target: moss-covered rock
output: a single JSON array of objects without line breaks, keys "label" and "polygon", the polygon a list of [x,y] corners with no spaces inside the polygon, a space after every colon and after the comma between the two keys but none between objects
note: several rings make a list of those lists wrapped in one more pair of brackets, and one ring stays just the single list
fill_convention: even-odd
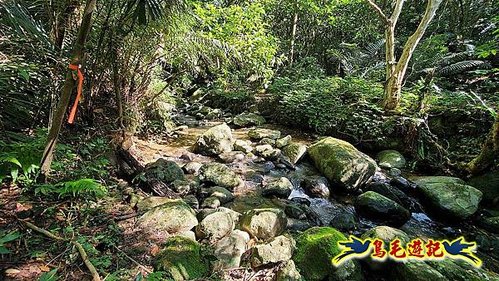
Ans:
[{"label": "moss-covered rock", "polygon": [[288,135],[284,137],[276,140],[275,142],[275,146],[278,148],[282,148],[286,146],[291,143],[292,137],[291,135]]},{"label": "moss-covered rock", "polygon": [[450,280],[461,281],[474,281],[495,280],[499,280],[499,276],[495,274],[490,274],[481,269],[478,269],[470,265],[465,262],[456,260],[448,259],[438,261],[427,261],[426,263],[442,274],[444,276]]},{"label": "moss-covered rock", "polygon": [[481,218],[478,222],[479,226],[491,232],[499,234],[499,216],[495,216],[497,217],[487,217]]},{"label": "moss-covered rock", "polygon": [[233,124],[239,127],[243,127],[252,126],[256,125],[257,126],[263,125],[266,121],[265,118],[257,114],[253,113],[241,113],[233,118]]},{"label": "moss-covered rock", "polygon": [[418,189],[430,205],[447,215],[454,217],[452,218],[464,219],[474,214],[477,210],[482,197],[482,192],[474,187],[464,184],[464,181],[457,178],[447,177],[422,177],[424,178],[419,178],[415,181],[418,187]]},{"label": "moss-covered rock", "polygon": [[196,228],[196,233],[198,237],[202,239],[206,239],[210,242],[216,242],[230,233],[234,230],[236,225],[238,222],[239,216],[234,214],[230,212],[221,211],[217,211],[213,213],[206,216],[199,224]]},{"label": "moss-covered rock", "polygon": [[258,129],[253,129],[248,132],[248,135],[251,139],[256,140],[260,140],[264,138],[268,138],[274,140],[279,139],[281,136],[281,132],[276,130],[267,129],[257,128]]},{"label": "moss-covered rock", "polygon": [[206,276],[208,272],[208,267],[201,255],[201,246],[195,241],[184,237],[176,236],[177,237],[172,237],[167,240],[162,251],[157,256],[154,263],[155,270],[167,272],[170,278],[176,281],[192,280]]},{"label": "moss-covered rock", "polygon": [[480,176],[474,177],[469,180],[468,184],[476,188],[481,191],[482,191],[483,195],[483,202],[496,207],[494,208],[499,209],[499,171],[493,171]]},{"label": "moss-covered rock", "polygon": [[410,280],[413,281],[423,281],[434,280],[445,281],[449,280],[437,270],[432,267],[428,264],[424,262],[416,261],[411,261],[409,262],[399,263],[395,264],[391,273],[391,280],[402,281]]},{"label": "moss-covered rock", "polygon": [[206,155],[217,155],[226,152],[232,151],[234,141],[232,135],[231,129],[226,123],[218,125],[211,128],[205,132],[199,137],[194,146],[194,151],[201,154]]},{"label": "moss-covered rock", "polygon": [[382,195],[372,191],[368,191],[358,196],[355,202],[355,208],[357,212],[361,215],[378,221],[382,221],[392,225],[402,225],[410,219],[411,215],[410,211],[406,209],[394,201]]},{"label": "moss-covered rock", "polygon": [[338,241],[346,241],[347,239],[344,234],[333,228],[329,227],[313,227],[305,231],[296,238],[296,250],[293,259],[303,277],[308,281],[316,281],[323,280],[328,277],[333,280],[361,280],[362,276],[360,266],[357,262],[352,261],[345,263],[338,268],[334,267],[331,260],[342,251],[338,245]]},{"label": "moss-covered rock", "polygon": [[287,223],[287,219],[285,214],[282,210],[278,209],[270,208],[264,209],[255,209],[244,213],[240,221],[240,225],[242,230],[246,231],[256,238],[264,240],[268,240],[273,238],[281,234],[286,228]]},{"label": "moss-covered rock", "polygon": [[138,220],[138,227],[143,231],[153,234],[170,235],[182,232],[188,231],[197,225],[198,223],[194,210],[186,203],[182,200],[178,199],[176,200],[172,200],[157,206],[144,213]]},{"label": "moss-covered rock", "polygon": [[386,150],[379,152],[377,156],[378,162],[380,167],[391,168],[404,168],[406,164],[406,160],[403,155],[399,152],[395,150]]},{"label": "moss-covered rock", "polygon": [[[387,226],[377,226],[362,234],[361,239],[381,239],[384,243],[384,249],[389,252],[389,246],[392,241],[396,239],[400,240],[402,245],[405,245],[410,242],[409,236],[403,231],[396,228],[391,227]],[[367,256],[364,260],[371,270],[385,270],[386,268],[393,267],[395,262],[390,260],[382,261],[377,261]]]},{"label": "moss-covered rock", "polygon": [[262,195],[267,197],[271,196],[275,196],[281,198],[289,198],[287,197],[291,194],[293,187],[293,185],[288,178],[284,177],[282,177],[278,178],[272,179],[266,182],[262,191]]},{"label": "moss-covered rock", "polygon": [[239,230],[235,230],[220,240],[216,243],[214,253],[217,260],[216,264],[220,265],[223,268],[231,268],[240,267],[241,257],[246,251],[248,243],[250,239],[249,234],[243,231]]},{"label": "moss-covered rock", "polygon": [[293,142],[282,148],[282,152],[283,156],[287,157],[292,164],[296,164],[302,159],[305,154],[307,150],[307,146],[303,144]]},{"label": "moss-covered rock", "polygon": [[226,188],[230,189],[235,187],[239,185],[241,181],[238,175],[227,166],[220,163],[213,162],[211,163],[207,163],[202,166],[199,171],[199,177],[201,181],[209,183]]},{"label": "moss-covered rock", "polygon": [[161,158],[156,161],[147,165],[146,165],[143,177],[140,178],[147,182],[156,181],[160,181],[166,183],[171,183],[177,180],[184,180],[185,176],[183,171],[180,166],[173,161],[168,160]]},{"label": "moss-covered rock", "polygon": [[251,255],[250,260],[252,267],[257,267],[268,264],[272,263],[276,263],[290,260],[292,258],[295,248],[296,244],[293,238],[286,236],[283,235],[276,237],[268,243],[254,246],[251,250]]},{"label": "moss-covered rock", "polygon": [[347,142],[331,137],[327,137],[317,142],[308,148],[308,152],[315,165],[332,183],[341,187],[347,190],[356,190],[362,185],[366,183],[374,174],[377,169],[375,161],[363,153],[357,150],[354,146]]}]

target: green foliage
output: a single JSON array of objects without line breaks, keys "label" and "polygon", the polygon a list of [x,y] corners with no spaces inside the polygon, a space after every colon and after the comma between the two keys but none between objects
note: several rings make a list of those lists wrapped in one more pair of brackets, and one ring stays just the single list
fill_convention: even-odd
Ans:
[{"label": "green foliage", "polygon": [[59,198],[70,197],[101,198],[107,194],[107,190],[104,186],[92,179],[79,179],[81,180],[62,182],[54,185],[48,184],[40,185],[35,188],[35,195],[45,195],[56,194]]},{"label": "green foliage", "polygon": [[16,231],[13,231],[5,235],[3,232],[0,232],[0,255],[3,254],[9,254],[10,252],[4,245],[8,243],[17,240],[17,239],[22,236]]},{"label": "green foliage", "polygon": [[249,109],[255,102],[255,96],[256,90],[250,86],[243,82],[233,81],[230,83],[223,79],[217,79],[211,87],[207,89],[208,93],[204,99],[207,105],[216,108],[227,110],[234,113],[240,113]]},{"label": "green foliage", "polygon": [[58,268],[57,270],[57,268],[47,272],[43,273],[39,278],[38,281],[56,281],[60,278],[57,275]]},{"label": "green foliage", "polygon": [[376,105],[382,96],[383,90],[382,85],[357,78],[307,78],[298,80],[287,77],[278,77],[268,90],[273,93],[278,103],[277,114],[275,118],[287,124],[300,126],[312,129],[321,134],[327,133],[344,134],[358,140],[365,137],[373,136],[378,138],[382,136],[381,132],[376,131],[381,129],[381,109]]},{"label": "green foliage", "polygon": [[[271,35],[268,29],[268,25],[265,21],[265,10],[263,5],[258,2],[253,2],[242,5],[231,5],[227,7],[218,7],[213,4],[197,2],[193,4],[194,6],[194,12],[200,20],[198,28],[202,36],[208,38],[218,40],[227,44],[233,48],[240,54],[241,60],[240,70],[242,75],[252,81],[261,80],[268,80],[273,74],[272,66],[276,63],[277,39]],[[224,74],[229,74],[232,70],[226,69]]]}]

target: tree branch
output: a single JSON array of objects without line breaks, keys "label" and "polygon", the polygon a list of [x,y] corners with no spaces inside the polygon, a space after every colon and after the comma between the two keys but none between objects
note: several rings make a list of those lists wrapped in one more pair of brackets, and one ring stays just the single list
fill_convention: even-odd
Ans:
[{"label": "tree branch", "polygon": [[375,10],[382,19],[383,21],[388,22],[389,18],[385,15],[381,8],[377,5],[371,0],[366,0],[371,7]]}]

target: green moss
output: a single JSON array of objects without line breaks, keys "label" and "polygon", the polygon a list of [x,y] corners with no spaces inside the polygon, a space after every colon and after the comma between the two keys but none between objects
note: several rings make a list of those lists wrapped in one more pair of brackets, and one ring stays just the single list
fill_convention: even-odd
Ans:
[{"label": "green moss", "polygon": [[177,281],[182,280],[191,280],[203,277],[208,273],[208,266],[203,260],[201,254],[201,246],[195,241],[184,237],[176,236],[167,240],[164,246],[164,248],[157,257],[155,261],[155,270],[167,272],[173,280]]},{"label": "green moss", "polygon": [[330,227],[315,227],[307,230],[297,237],[297,249],[294,254],[293,259],[300,270],[300,273],[304,276],[306,280],[312,281],[317,280],[322,280],[333,273],[335,269],[331,262],[334,256],[338,255],[341,251],[338,245],[338,241],[348,240],[342,233],[335,229]]}]

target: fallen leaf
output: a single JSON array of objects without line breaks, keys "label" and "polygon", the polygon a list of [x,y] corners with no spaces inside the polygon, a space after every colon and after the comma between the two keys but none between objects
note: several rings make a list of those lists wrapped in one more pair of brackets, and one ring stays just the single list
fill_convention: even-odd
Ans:
[{"label": "fallen leaf", "polygon": [[155,244],[151,247],[150,254],[154,257],[159,253],[160,249],[158,245]]},{"label": "fallen leaf", "polygon": [[20,212],[27,211],[31,210],[33,208],[31,204],[28,204],[16,203],[16,212]]},{"label": "fallen leaf", "polygon": [[44,265],[40,265],[39,267],[42,272],[49,272],[50,270],[50,268],[48,266]]}]

